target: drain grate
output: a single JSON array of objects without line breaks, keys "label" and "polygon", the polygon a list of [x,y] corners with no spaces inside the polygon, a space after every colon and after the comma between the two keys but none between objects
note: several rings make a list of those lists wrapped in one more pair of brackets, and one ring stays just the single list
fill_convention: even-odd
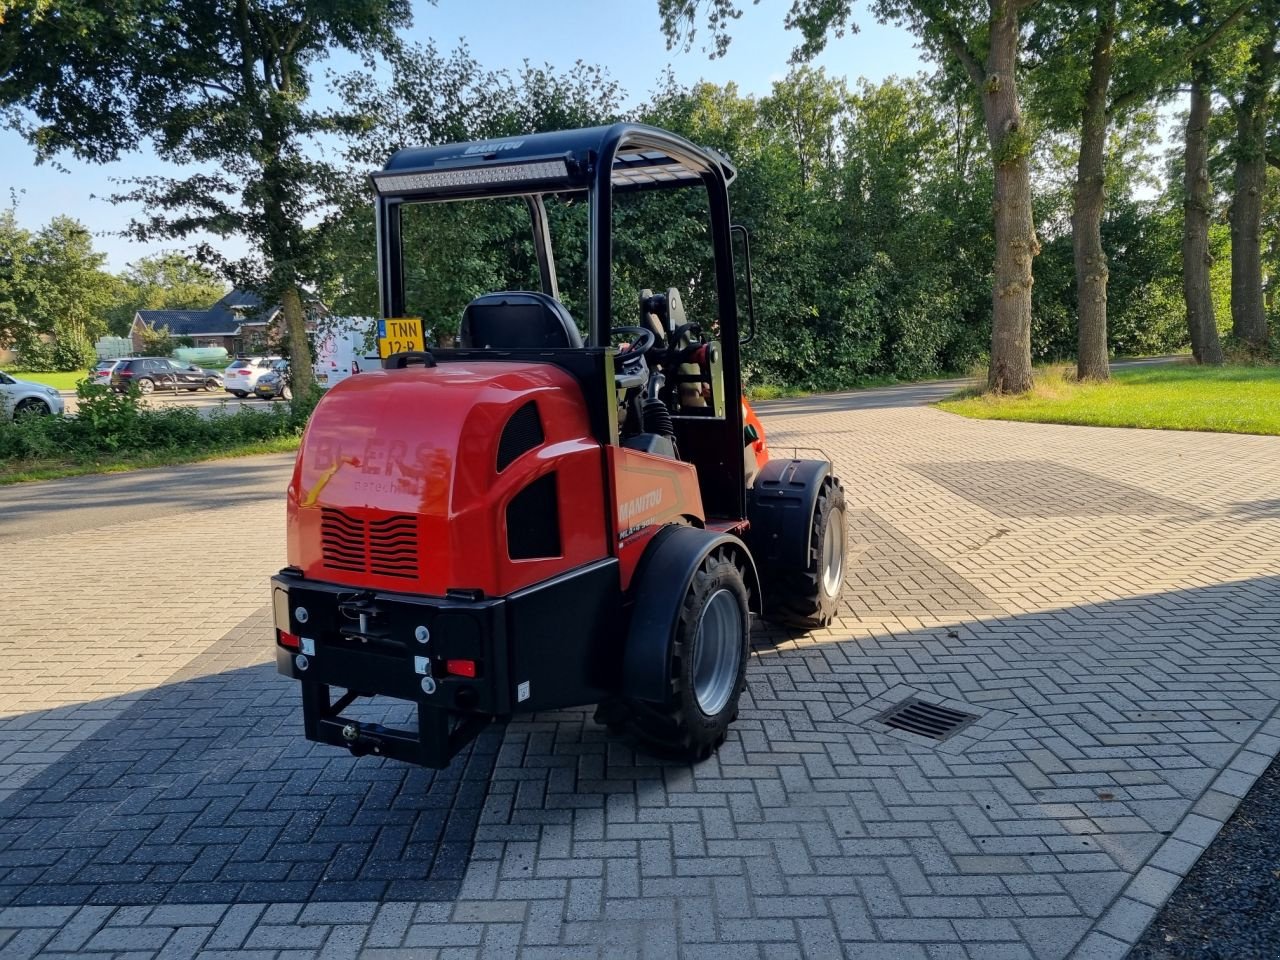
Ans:
[{"label": "drain grate", "polygon": [[978,720],[976,715],[965,713],[914,698],[910,698],[894,705],[876,717],[877,721],[890,727],[939,741],[943,741]]}]

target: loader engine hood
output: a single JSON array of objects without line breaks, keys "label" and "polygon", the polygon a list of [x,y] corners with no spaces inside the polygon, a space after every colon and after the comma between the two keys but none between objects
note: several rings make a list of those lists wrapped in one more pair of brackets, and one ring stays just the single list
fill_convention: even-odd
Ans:
[{"label": "loader engine hood", "polygon": [[591,432],[580,387],[571,375],[550,363],[446,362],[437,366],[365,372],[333,387],[319,403],[304,434],[288,495],[288,562],[313,579],[364,588],[441,596],[452,590],[479,591],[488,596],[502,595],[608,554],[603,502],[603,451]]}]

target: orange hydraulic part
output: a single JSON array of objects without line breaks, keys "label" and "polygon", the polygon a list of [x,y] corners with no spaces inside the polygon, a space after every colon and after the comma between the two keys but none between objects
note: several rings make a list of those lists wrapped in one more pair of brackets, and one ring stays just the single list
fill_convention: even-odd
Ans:
[{"label": "orange hydraulic part", "polygon": [[[441,596],[449,589],[479,590],[498,597],[613,553],[606,528],[603,462],[599,443],[592,437],[581,389],[572,376],[553,365],[488,361],[367,372],[334,386],[318,405],[303,438],[288,495],[288,562],[312,579],[362,588]],[[559,535],[549,547],[511,559],[509,523],[544,527],[549,519]],[[500,455],[499,445],[517,413],[522,427]],[[542,497],[511,502],[534,485]]]},{"label": "orange hydraulic part", "polygon": [[[762,469],[770,458],[763,425],[744,396],[742,400],[743,418],[744,429],[747,433],[746,443],[754,453],[757,470]],[[748,439],[753,431],[756,439]]]}]

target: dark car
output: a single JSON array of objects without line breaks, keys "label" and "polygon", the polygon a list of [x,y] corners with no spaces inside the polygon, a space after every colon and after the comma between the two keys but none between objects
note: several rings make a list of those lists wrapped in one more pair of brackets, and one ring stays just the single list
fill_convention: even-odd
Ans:
[{"label": "dark car", "polygon": [[158,389],[195,391],[201,389],[212,390],[221,389],[222,381],[216,372],[203,369],[193,364],[178,363],[166,358],[134,358],[120,361],[111,372],[111,385],[118,391],[125,391],[130,383],[135,383],[142,394],[149,394]]},{"label": "dark car", "polygon": [[257,398],[265,400],[283,399],[287,401],[292,399],[291,378],[288,363],[283,361],[277,363],[272,371],[261,376],[258,380],[253,392]]}]

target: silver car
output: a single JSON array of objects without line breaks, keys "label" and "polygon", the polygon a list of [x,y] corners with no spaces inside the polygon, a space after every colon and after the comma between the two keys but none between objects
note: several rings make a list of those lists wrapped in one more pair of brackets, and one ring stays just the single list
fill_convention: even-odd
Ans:
[{"label": "silver car", "polygon": [[42,384],[15,379],[0,370],[0,417],[7,419],[16,419],[23,416],[34,415],[63,414],[65,406],[64,400],[56,389]]}]

